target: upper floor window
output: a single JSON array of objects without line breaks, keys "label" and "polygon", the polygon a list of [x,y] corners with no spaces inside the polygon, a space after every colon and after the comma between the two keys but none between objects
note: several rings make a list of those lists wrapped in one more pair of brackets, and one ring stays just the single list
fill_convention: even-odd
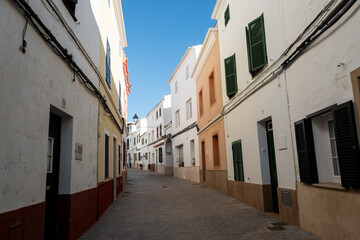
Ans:
[{"label": "upper floor window", "polygon": [[203,100],[203,94],[202,89],[199,93],[199,107],[200,115],[201,117],[204,113]]},{"label": "upper floor window", "polygon": [[236,59],[235,54],[225,59],[225,68],[226,82],[226,86],[227,96],[230,98],[236,93],[238,89],[237,84],[236,64]]},{"label": "upper floor window", "polygon": [[159,126],[159,131],[160,133],[159,134],[161,138],[162,135],[162,125]]},{"label": "upper floor window", "polygon": [[186,103],[186,118],[187,120],[191,118],[192,116],[192,99],[190,98]]},{"label": "upper floor window", "polygon": [[250,72],[252,76],[256,75],[268,62],[267,57],[267,53],[265,36],[264,19],[263,14],[253,21],[248,24],[248,27],[246,27],[246,35],[248,55],[249,72]]},{"label": "upper floor window", "polygon": [[70,14],[73,18],[76,22],[77,21],[77,17],[76,19],[75,14],[76,5],[78,2],[78,0],[63,0],[63,2],[68,10]]},{"label": "upper floor window", "polygon": [[106,56],[106,81],[110,89],[111,83],[111,78],[110,61],[110,47],[108,39],[107,39]]},{"label": "upper floor window", "polygon": [[190,78],[189,77],[190,72],[189,71],[189,65],[187,65],[186,68],[186,79]]},{"label": "upper floor window", "polygon": [[215,102],[216,99],[215,94],[215,86],[214,77],[214,73],[213,71],[209,77],[209,91],[210,99],[210,103],[211,105],[214,101]]},{"label": "upper floor window", "polygon": [[180,126],[180,113],[178,109],[175,113],[175,125],[176,127]]},{"label": "upper floor window", "polygon": [[175,93],[179,92],[178,91],[178,85],[176,81],[175,83]]},{"label": "upper floor window", "polygon": [[159,108],[159,117],[161,117],[161,108]]},{"label": "upper floor window", "polygon": [[225,27],[226,27],[230,19],[230,14],[229,5],[228,5],[225,11],[224,15]]},{"label": "upper floor window", "polygon": [[158,119],[158,111],[156,111],[156,119]]}]

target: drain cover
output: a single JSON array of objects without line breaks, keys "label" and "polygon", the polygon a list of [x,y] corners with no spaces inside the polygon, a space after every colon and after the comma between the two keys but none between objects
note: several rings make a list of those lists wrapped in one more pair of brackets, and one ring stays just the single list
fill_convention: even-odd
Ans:
[{"label": "drain cover", "polygon": [[282,222],[274,222],[276,223],[271,223],[271,225],[276,226],[285,226],[289,224]]},{"label": "drain cover", "polygon": [[282,231],[286,229],[280,226],[275,226],[273,227],[267,227],[268,230],[273,231]]},{"label": "drain cover", "polygon": [[163,188],[165,188],[169,187],[165,185],[163,186],[161,187]]}]

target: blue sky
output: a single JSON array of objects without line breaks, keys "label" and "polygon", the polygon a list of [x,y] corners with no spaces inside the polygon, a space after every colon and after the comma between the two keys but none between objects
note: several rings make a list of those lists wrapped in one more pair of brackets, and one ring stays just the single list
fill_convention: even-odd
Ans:
[{"label": "blue sky", "polygon": [[131,121],[135,113],[141,118],[146,117],[147,114],[161,99],[163,95],[170,94],[170,89],[167,83],[180,60],[188,47],[195,45],[202,44],[209,27],[214,27],[217,21],[211,20],[211,16],[216,0],[156,0],[152,1],[146,0],[122,0],[123,11],[128,45],[125,49],[125,53],[129,60],[129,78],[131,86],[131,92],[128,98],[128,121]]}]

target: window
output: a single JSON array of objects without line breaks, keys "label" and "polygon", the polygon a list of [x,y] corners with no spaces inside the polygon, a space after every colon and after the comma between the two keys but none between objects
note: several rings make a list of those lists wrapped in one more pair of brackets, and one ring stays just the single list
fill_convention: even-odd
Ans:
[{"label": "window", "polygon": [[162,135],[162,125],[160,125],[159,128],[159,134],[161,138]]},{"label": "window", "polygon": [[179,92],[178,91],[178,84],[179,83],[175,82],[175,93]]},{"label": "window", "polygon": [[230,14],[229,5],[228,5],[225,11],[224,15],[225,27],[226,27],[230,19]]},{"label": "window", "polygon": [[142,145],[144,145],[144,138],[142,138]]},{"label": "window", "polygon": [[156,127],[156,138],[159,138],[159,127]]},{"label": "window", "polygon": [[180,113],[178,109],[175,113],[175,126],[178,127],[180,126]]},{"label": "window", "polygon": [[154,141],[154,131],[152,131],[152,141]]},{"label": "window", "polygon": [[186,118],[187,120],[191,118],[192,116],[192,99],[190,98],[186,103]]},{"label": "window", "polygon": [[202,89],[199,93],[199,109],[200,115],[201,117],[204,113],[203,100],[203,96]]},{"label": "window", "polygon": [[53,165],[53,156],[54,142],[54,138],[49,137],[48,140],[48,146],[47,163],[47,173],[52,173]]},{"label": "window", "polygon": [[105,162],[104,167],[105,165],[105,173],[104,178],[107,179],[109,178],[109,137],[106,133],[105,135]]},{"label": "window", "polygon": [[106,81],[108,85],[109,89],[111,86],[111,76],[110,59],[110,47],[108,39],[107,39],[106,56]]},{"label": "window", "polygon": [[145,156],[145,160],[148,160],[148,153],[146,151]]},{"label": "window", "polygon": [[310,184],[314,183],[335,182],[341,183],[344,188],[360,189],[360,155],[354,113],[353,104],[351,101],[343,104],[332,106],[309,116],[306,118],[295,123],[295,132],[299,169],[301,182]]},{"label": "window", "polygon": [[234,175],[234,180],[236,181],[240,181],[244,182],[244,173],[243,164],[242,147],[241,140],[238,141],[234,142],[233,141],[232,146],[233,159]]},{"label": "window", "polygon": [[108,6],[110,9],[110,0],[108,0]]},{"label": "window", "polygon": [[219,143],[218,136],[217,134],[213,136],[212,135],[213,151],[213,156],[214,166],[216,167],[220,166],[220,162],[219,149]]},{"label": "window", "polygon": [[214,101],[215,102],[216,99],[215,94],[215,86],[214,77],[214,73],[213,71],[209,77],[209,91],[210,99],[210,103],[211,105]]},{"label": "window", "polygon": [[129,139],[127,139],[127,150],[129,150],[129,143],[130,143]]},{"label": "window", "polygon": [[158,119],[158,111],[156,111],[156,119]]},{"label": "window", "polygon": [[76,5],[78,2],[78,0],[63,0],[63,2],[68,10],[70,14],[75,21],[77,21],[77,17],[76,19],[75,14]]},{"label": "window", "polygon": [[162,148],[159,148],[159,163],[162,163],[163,162],[162,155],[163,155],[162,152]]},{"label": "window", "polygon": [[229,57],[224,60],[225,64],[226,85],[227,96],[230,98],[236,93],[238,89],[237,84],[236,64],[236,61],[235,54]]},{"label": "window", "polygon": [[189,77],[189,65],[187,65],[186,68],[186,81]]},{"label": "window", "polygon": [[266,42],[265,37],[264,18],[262,13],[262,15],[247,25],[246,30],[247,47],[248,53],[248,57],[249,71],[253,77],[262,68],[268,63],[267,57]]},{"label": "window", "polygon": [[159,117],[161,117],[161,108],[159,108]]}]

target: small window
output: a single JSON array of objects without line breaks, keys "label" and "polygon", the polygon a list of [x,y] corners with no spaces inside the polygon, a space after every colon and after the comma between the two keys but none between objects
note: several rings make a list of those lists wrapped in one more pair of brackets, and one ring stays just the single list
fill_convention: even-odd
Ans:
[{"label": "small window", "polygon": [[159,117],[161,117],[161,108],[159,108]]},{"label": "small window", "polygon": [[230,19],[230,13],[229,4],[226,9],[224,14],[225,26],[226,27]]},{"label": "small window", "polygon": [[189,77],[189,65],[187,65],[186,68],[186,81]]},{"label": "small window", "polygon": [[156,119],[158,119],[158,111],[156,111]]},{"label": "small window", "polygon": [[49,137],[48,140],[48,146],[47,163],[47,173],[52,173],[53,167],[53,156],[54,142],[54,138]]},{"label": "small window", "polygon": [[73,21],[77,21],[77,18],[75,16],[75,12],[76,6],[78,2],[78,0],[63,0],[64,5],[65,5],[73,19],[75,20]]},{"label": "small window", "polygon": [[159,138],[159,127],[157,127],[156,130],[156,138]]},{"label": "small window", "polygon": [[159,134],[161,138],[162,135],[162,125],[160,125],[159,128]]},{"label": "small window", "polygon": [[203,94],[202,89],[199,93],[199,109],[200,115],[201,117],[204,113],[203,100]]},{"label": "small window", "polygon": [[236,93],[238,89],[237,84],[236,64],[236,61],[235,54],[229,57],[224,60],[225,64],[226,85],[227,96],[230,98]]},{"label": "small window", "polygon": [[110,47],[108,39],[107,39],[106,56],[106,81],[109,88],[111,88],[111,76],[110,59]]},{"label": "small window", "polygon": [[175,113],[175,126],[178,127],[180,126],[180,113],[178,109]]},{"label": "small window", "polygon": [[215,102],[216,99],[215,94],[215,86],[214,77],[214,73],[213,71],[209,77],[209,91],[210,99],[210,103],[211,105],[214,101]]},{"label": "small window", "polygon": [[190,98],[186,103],[186,118],[187,120],[191,118],[192,116],[192,99]]},{"label": "small window", "polygon": [[249,72],[253,76],[263,68],[268,62],[267,57],[266,42],[265,37],[264,18],[262,13],[262,15],[250,23],[246,29],[246,35],[248,55]]},{"label": "small window", "polygon": [[178,91],[178,84],[179,83],[175,82],[175,93],[179,92]]},{"label": "small window", "polygon": [[142,138],[142,145],[144,145],[144,138]]}]

